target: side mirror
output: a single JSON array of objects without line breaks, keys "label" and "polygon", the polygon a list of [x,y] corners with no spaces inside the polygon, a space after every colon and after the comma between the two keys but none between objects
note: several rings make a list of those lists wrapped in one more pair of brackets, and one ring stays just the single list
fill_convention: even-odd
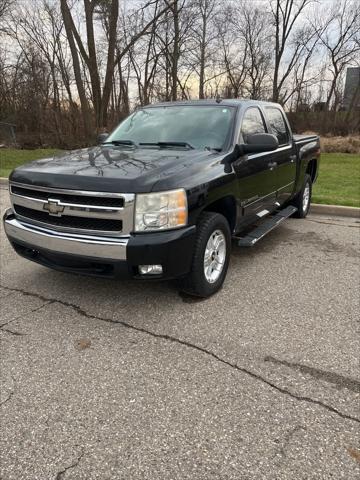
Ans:
[{"label": "side mirror", "polygon": [[247,143],[245,144],[239,145],[243,154],[252,153],[258,153],[262,152],[273,151],[277,149],[279,145],[277,137],[275,135],[267,133],[259,133],[257,134],[249,135],[247,139]]},{"label": "side mirror", "polygon": [[97,140],[97,144],[101,144],[105,142],[109,135],[109,133],[105,132],[106,133],[102,133],[98,135]]}]

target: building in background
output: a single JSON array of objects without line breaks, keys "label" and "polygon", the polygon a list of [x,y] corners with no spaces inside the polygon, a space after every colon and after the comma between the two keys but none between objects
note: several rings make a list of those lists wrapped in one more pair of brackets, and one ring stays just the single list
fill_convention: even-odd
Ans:
[{"label": "building in background", "polygon": [[360,109],[360,67],[347,67],[345,86],[344,93],[343,106],[344,110],[355,109],[357,110]]}]

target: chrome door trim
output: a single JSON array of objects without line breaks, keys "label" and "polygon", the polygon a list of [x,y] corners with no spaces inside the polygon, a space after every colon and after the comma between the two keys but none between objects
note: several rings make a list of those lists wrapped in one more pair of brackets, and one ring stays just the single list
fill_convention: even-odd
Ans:
[{"label": "chrome door trim", "polygon": [[[272,196],[276,197],[276,191],[274,191],[264,196],[260,197],[259,197],[255,200],[245,204],[244,207],[248,207],[257,203],[261,202],[269,197],[273,197]],[[250,200],[252,200],[251,198]]]},{"label": "chrome door trim", "polygon": [[287,146],[277,148],[276,150],[263,152],[251,154],[248,155],[249,159],[247,160],[250,160],[254,158],[257,158],[262,157],[268,155],[275,154],[282,151],[288,150],[292,148],[292,145],[285,145]]}]

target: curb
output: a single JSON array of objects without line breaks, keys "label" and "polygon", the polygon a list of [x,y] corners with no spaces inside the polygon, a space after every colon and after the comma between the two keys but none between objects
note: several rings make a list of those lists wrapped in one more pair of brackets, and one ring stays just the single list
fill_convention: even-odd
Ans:
[{"label": "curb", "polygon": [[[335,216],[343,216],[347,217],[360,218],[360,208],[334,205],[311,204],[311,213],[315,214]],[[0,177],[0,185],[8,186],[8,179],[5,177]]]},{"label": "curb", "polygon": [[356,218],[360,218],[360,208],[354,207],[331,205],[315,204],[311,204],[311,208],[310,213],[323,215],[338,216],[351,217]]}]

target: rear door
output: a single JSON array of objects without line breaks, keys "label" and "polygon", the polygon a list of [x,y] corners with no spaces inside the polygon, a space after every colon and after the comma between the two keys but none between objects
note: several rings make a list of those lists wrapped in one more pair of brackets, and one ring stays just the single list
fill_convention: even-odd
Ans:
[{"label": "rear door", "polygon": [[279,142],[279,148],[275,151],[270,153],[273,165],[274,180],[277,193],[277,201],[281,204],[287,201],[291,195],[294,188],[296,173],[296,152],[293,144],[291,131],[281,109],[275,106],[266,106],[264,110],[268,131],[276,136]]},{"label": "rear door", "polygon": [[[248,218],[255,216],[263,216],[269,211],[273,210],[276,202],[276,189],[273,172],[271,164],[273,152],[265,152],[263,153],[249,154],[239,159],[234,165],[235,171],[238,177],[240,202],[242,209],[242,216]],[[267,133],[267,129],[262,112],[257,106],[250,106],[245,112],[242,119],[238,141],[239,144],[246,143],[249,135],[260,133]]]}]

